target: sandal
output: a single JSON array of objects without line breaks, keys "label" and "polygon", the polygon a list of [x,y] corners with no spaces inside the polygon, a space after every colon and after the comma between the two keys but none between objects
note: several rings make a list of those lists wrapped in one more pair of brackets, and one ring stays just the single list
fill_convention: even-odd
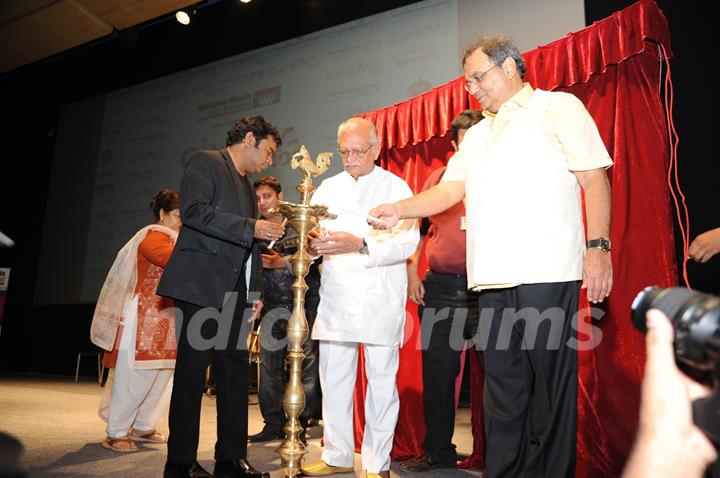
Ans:
[{"label": "sandal", "polygon": [[106,437],[102,444],[103,447],[114,451],[124,453],[135,452],[139,451],[137,445],[127,436],[123,437],[117,438]]},{"label": "sandal", "polygon": [[444,465],[437,462],[428,455],[424,454],[419,457],[400,463],[399,467],[402,471],[414,473],[423,472],[440,468],[446,468],[450,465]]},{"label": "sandal", "polygon": [[128,436],[130,440],[142,442],[157,443],[167,443],[167,438],[165,437],[156,430],[152,430],[148,432],[143,432],[139,430],[131,429],[131,430]]}]

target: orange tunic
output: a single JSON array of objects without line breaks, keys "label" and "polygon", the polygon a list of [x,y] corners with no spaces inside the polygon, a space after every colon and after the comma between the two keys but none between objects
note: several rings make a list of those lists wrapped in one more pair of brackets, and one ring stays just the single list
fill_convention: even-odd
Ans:
[{"label": "orange tunic", "polygon": [[[176,359],[176,348],[174,314],[174,304],[172,299],[161,297],[155,294],[161,275],[174,247],[173,239],[163,232],[150,230],[139,246],[137,257],[138,278],[135,289],[138,299],[138,310],[135,353],[136,368],[168,368],[167,364]],[[120,341],[123,332],[119,329],[113,350],[105,354],[103,360],[106,367],[115,367]]]}]

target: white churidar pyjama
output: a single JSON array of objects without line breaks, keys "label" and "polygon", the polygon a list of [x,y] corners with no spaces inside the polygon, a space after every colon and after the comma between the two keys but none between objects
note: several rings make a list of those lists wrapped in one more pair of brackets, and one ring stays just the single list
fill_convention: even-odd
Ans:
[{"label": "white churidar pyjama", "polygon": [[399,398],[396,385],[396,377],[399,361],[399,346],[360,344],[354,342],[320,341],[319,350],[319,371],[322,390],[332,390],[332,402],[326,399],[329,394],[323,394],[323,404],[324,447],[321,460],[332,466],[352,467],[354,462],[353,409],[353,396],[356,378],[359,345],[364,346],[365,368],[367,380],[367,389],[365,403],[365,427],[361,453],[363,468],[372,474],[390,469],[390,455],[399,409]]},{"label": "white churidar pyjama", "polygon": [[99,413],[100,418],[107,422],[107,437],[117,438],[126,436],[131,428],[140,431],[148,431],[155,430],[158,422],[168,414],[172,387],[173,369],[134,369],[138,300],[137,294],[130,302],[125,310],[122,336],[115,370],[111,370],[101,398]]}]

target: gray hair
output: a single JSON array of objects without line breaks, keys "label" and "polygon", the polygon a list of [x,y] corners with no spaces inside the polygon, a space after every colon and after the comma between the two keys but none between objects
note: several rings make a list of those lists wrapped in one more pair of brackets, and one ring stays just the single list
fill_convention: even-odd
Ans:
[{"label": "gray hair", "polygon": [[491,34],[482,36],[471,43],[465,48],[462,60],[462,65],[464,66],[469,56],[479,49],[486,55],[494,65],[501,65],[506,58],[511,57],[515,61],[517,69],[521,79],[524,78],[526,70],[524,59],[510,37],[497,34]]},{"label": "gray hair", "polygon": [[351,117],[339,125],[337,134],[339,138],[345,131],[358,130],[369,133],[370,138],[370,142],[373,147],[378,145],[378,136],[376,127],[372,122],[366,119],[357,117]]}]

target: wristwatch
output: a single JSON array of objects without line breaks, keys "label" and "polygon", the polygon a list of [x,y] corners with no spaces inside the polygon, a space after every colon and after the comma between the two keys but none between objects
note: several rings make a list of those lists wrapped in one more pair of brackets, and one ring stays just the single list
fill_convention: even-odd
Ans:
[{"label": "wristwatch", "polygon": [[368,246],[365,240],[366,239],[363,239],[363,243],[361,248],[360,248],[358,252],[361,254],[369,254],[369,251]]},{"label": "wristwatch", "polygon": [[586,243],[588,248],[598,248],[605,252],[611,252],[611,240],[604,238],[599,238],[597,239],[590,240]]}]

